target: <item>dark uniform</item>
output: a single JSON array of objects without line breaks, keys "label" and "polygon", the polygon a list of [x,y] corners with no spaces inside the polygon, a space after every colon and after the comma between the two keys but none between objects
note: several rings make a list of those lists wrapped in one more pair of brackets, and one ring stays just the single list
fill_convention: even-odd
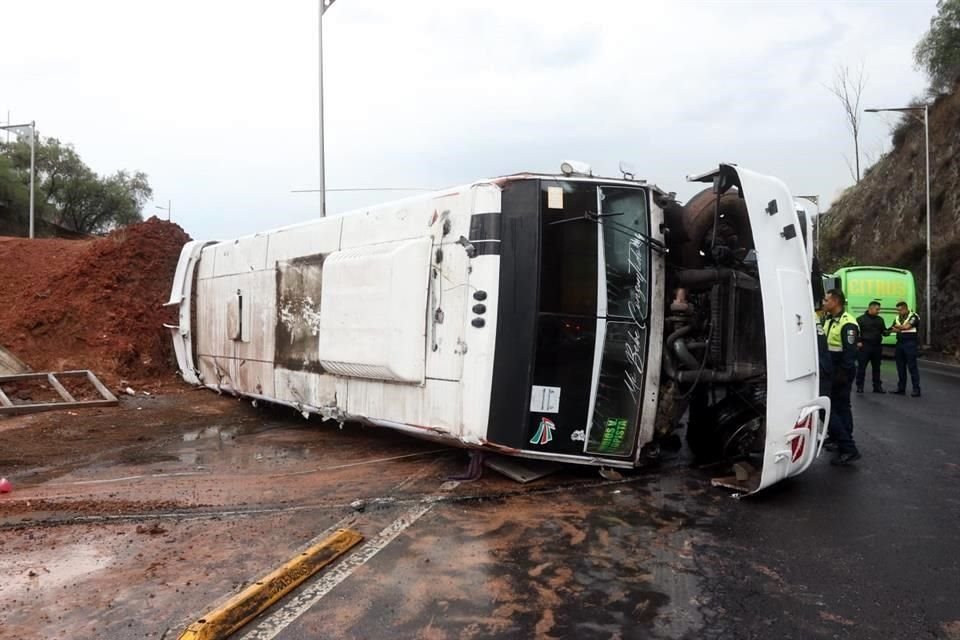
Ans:
[{"label": "dark uniform", "polygon": [[857,319],[860,332],[860,341],[862,345],[858,355],[859,359],[856,383],[858,391],[862,391],[864,386],[866,370],[868,362],[872,367],[872,385],[875,392],[882,392],[881,369],[882,341],[886,328],[883,318],[878,315],[872,315],[865,313]]},{"label": "dark uniform", "polygon": [[821,396],[830,397],[832,388],[833,368],[832,358],[828,346],[826,335],[820,315],[815,312],[815,317],[817,333],[818,354],[819,368],[819,392]]},{"label": "dark uniform", "polygon": [[845,454],[859,455],[853,436],[854,427],[851,404],[851,392],[857,369],[857,344],[859,340],[859,327],[855,319],[844,310],[837,316],[827,315],[824,325],[833,368],[833,382],[831,390],[831,419],[828,429],[830,439],[836,444],[838,452],[841,456]]},{"label": "dark uniform", "polygon": [[918,328],[920,321],[919,315],[909,310],[905,315],[898,315],[892,327],[900,327],[909,324],[911,329],[904,329],[896,332],[897,340],[895,354],[898,377],[897,394],[905,393],[907,378],[907,370],[908,368],[913,385],[913,396],[920,396],[920,380],[917,362],[918,350]]}]

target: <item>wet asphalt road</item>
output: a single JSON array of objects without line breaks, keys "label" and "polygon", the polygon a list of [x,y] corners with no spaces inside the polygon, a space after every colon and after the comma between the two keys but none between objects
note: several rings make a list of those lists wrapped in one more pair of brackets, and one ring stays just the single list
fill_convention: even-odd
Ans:
[{"label": "wet asphalt road", "polygon": [[[623,484],[581,488],[567,492],[483,501],[438,503],[325,597],[285,627],[272,631],[285,640],[325,637],[510,638],[960,638],[960,376],[924,370],[922,399],[867,393],[854,399],[856,438],[865,458],[853,468],[830,467],[826,453],[808,473],[751,499],[736,501],[684,468],[633,479]],[[888,389],[896,385],[892,361],[883,363]]]},{"label": "wet asphalt road", "polygon": [[[729,549],[743,544],[742,552],[773,568],[783,579],[783,592],[757,592],[745,578],[734,572],[714,581],[711,590],[727,609],[752,621],[740,637],[803,638],[796,621],[819,615],[821,601],[841,623],[838,638],[960,638],[960,373],[944,373],[925,368],[920,372],[924,398],[867,393],[854,396],[855,436],[864,458],[852,468],[837,468],[819,461],[808,473],[769,490],[718,517],[717,539]],[[892,361],[883,361],[885,388],[895,389],[896,375]]]}]

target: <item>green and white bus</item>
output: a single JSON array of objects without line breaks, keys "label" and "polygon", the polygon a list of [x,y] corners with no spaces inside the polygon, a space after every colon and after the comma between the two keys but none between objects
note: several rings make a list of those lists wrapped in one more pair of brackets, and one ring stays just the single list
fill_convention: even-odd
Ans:
[{"label": "green and white bus", "polygon": [[[855,266],[839,269],[833,274],[847,299],[849,313],[857,317],[866,312],[869,303],[874,300],[881,302],[880,314],[884,319],[888,327],[892,324],[897,315],[896,304],[904,300],[912,310],[916,310],[917,301],[915,284],[913,275],[910,271],[891,267],[875,266]],[[894,345],[896,340],[895,334],[884,338],[883,345]]]}]

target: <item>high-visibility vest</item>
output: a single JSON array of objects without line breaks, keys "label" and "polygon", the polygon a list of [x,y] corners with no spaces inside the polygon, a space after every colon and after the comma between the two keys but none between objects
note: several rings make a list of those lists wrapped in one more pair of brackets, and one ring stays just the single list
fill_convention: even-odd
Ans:
[{"label": "high-visibility vest", "polygon": [[838,317],[827,316],[826,325],[827,340],[829,352],[843,352],[842,337],[844,327],[851,324],[857,327],[859,326],[854,317],[845,311]]},{"label": "high-visibility vest", "polygon": [[893,324],[894,327],[898,327],[908,323],[911,325],[911,329],[903,329],[897,333],[904,335],[911,334],[916,334],[918,331],[918,326],[920,323],[920,317],[914,312],[908,311],[905,317],[898,316],[895,320]]},{"label": "high-visibility vest", "polygon": [[815,311],[814,318],[817,335],[818,357],[821,373],[832,373],[832,361],[828,349],[827,339],[822,320],[821,315]]}]

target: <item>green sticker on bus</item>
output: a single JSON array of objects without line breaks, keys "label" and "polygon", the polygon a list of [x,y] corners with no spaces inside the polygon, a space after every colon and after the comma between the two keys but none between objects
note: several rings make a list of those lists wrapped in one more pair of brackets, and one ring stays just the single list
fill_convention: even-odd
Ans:
[{"label": "green sticker on bus", "polygon": [[600,452],[611,452],[619,450],[626,435],[628,424],[628,420],[623,418],[606,419],[605,427],[599,449]]}]

